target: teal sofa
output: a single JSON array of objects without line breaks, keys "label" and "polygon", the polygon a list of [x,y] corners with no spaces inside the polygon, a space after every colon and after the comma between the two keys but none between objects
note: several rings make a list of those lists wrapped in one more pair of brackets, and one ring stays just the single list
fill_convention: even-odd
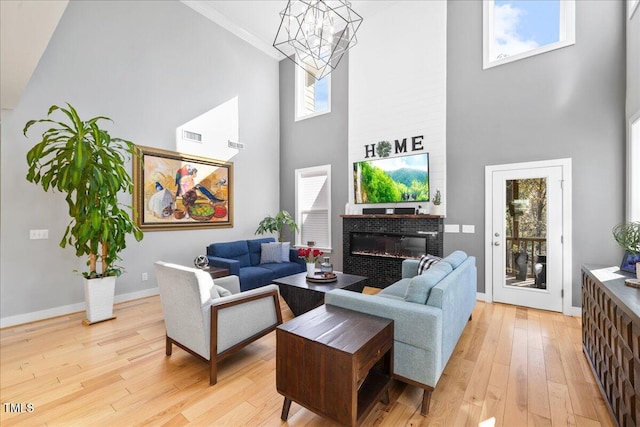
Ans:
[{"label": "teal sofa", "polygon": [[430,397],[465,327],[470,319],[476,302],[477,280],[476,257],[466,255],[463,251],[455,251],[421,275],[417,275],[419,260],[404,260],[402,266],[402,279],[386,288],[376,295],[361,294],[342,290],[335,290],[325,294],[325,303],[394,320],[394,377],[404,382],[424,389],[421,413],[427,415],[429,408]]}]

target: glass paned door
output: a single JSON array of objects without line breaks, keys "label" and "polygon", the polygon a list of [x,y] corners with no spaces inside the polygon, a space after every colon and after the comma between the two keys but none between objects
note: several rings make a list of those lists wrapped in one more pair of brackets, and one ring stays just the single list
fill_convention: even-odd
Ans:
[{"label": "glass paned door", "polygon": [[559,165],[548,167],[495,171],[492,175],[492,282],[494,301],[555,311],[562,311],[562,281],[563,275],[562,248],[562,169]]}]

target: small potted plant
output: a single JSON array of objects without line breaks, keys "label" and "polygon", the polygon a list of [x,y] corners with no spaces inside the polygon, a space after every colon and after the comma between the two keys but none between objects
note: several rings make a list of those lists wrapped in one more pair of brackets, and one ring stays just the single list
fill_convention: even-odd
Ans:
[{"label": "small potted plant", "polygon": [[635,271],[637,279],[640,280],[640,222],[636,221],[637,222],[627,222],[621,223],[615,226],[612,231],[614,238],[619,245],[626,251],[624,260],[626,260],[632,257],[636,260],[635,265]]},{"label": "small potted plant", "polygon": [[[47,123],[47,129],[42,133],[41,138],[27,153],[28,172],[26,177],[28,181],[42,186],[45,191],[57,191],[64,193],[71,219],[59,244],[63,248],[68,244],[74,247],[77,257],[87,256],[88,271],[83,272],[87,318],[84,323],[90,324],[112,319],[116,277],[124,270],[115,264],[119,259],[119,253],[126,248],[126,236],[132,234],[138,242],[144,235],[129,214],[130,206],[123,206],[118,199],[120,193],[131,194],[133,187],[132,179],[126,168],[126,158],[136,153],[135,145],[130,141],[111,137],[108,132],[99,127],[98,122],[111,119],[101,116],[83,121],[72,105],[68,104],[66,108],[54,105],[49,108],[48,116],[55,112],[63,113],[66,121],[58,121],[47,118],[27,121],[23,131],[25,137],[32,126],[39,123]],[[100,272],[96,266],[101,263]]]},{"label": "small potted plant", "polygon": [[433,198],[433,209],[432,214],[435,215],[440,215],[440,206],[442,202],[441,194],[440,190],[436,190],[435,194]]},{"label": "small potted plant", "polygon": [[295,221],[288,211],[282,210],[275,215],[275,217],[269,216],[266,217],[260,222],[255,234],[277,233],[277,238],[279,242],[283,242],[282,230],[286,227],[288,227],[292,233],[299,229]]}]

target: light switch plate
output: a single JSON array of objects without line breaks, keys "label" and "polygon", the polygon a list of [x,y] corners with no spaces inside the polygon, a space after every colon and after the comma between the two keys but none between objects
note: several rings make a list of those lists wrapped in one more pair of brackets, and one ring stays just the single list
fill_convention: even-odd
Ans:
[{"label": "light switch plate", "polygon": [[460,232],[460,228],[459,224],[446,224],[445,223],[444,228],[445,233],[458,233]]},{"label": "light switch plate", "polygon": [[473,225],[462,225],[462,232],[465,233],[475,233],[475,226]]}]

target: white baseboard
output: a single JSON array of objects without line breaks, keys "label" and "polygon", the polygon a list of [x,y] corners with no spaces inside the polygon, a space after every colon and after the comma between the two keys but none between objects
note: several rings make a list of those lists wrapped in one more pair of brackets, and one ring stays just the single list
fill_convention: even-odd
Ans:
[{"label": "white baseboard", "polygon": [[[85,302],[56,307],[49,309],[0,318],[0,328],[4,328],[32,322],[79,312],[85,310]],[[158,287],[144,290],[115,296],[114,303],[120,303],[151,296],[159,294]]]},{"label": "white baseboard", "polygon": [[[577,317],[581,317],[582,315],[582,308],[580,307],[573,307],[573,305],[568,313],[562,313],[569,316]],[[477,292],[476,297],[477,300],[486,302],[487,298],[485,293]]]}]

